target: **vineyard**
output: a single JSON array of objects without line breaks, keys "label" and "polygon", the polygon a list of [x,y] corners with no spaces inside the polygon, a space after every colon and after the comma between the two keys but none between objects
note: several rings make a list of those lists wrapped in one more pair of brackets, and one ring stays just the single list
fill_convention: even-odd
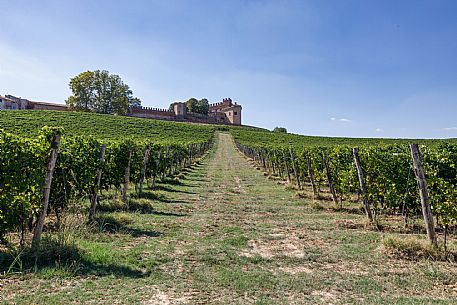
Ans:
[{"label": "vineyard", "polygon": [[[244,154],[256,161],[269,173],[287,180],[301,190],[307,183],[312,189],[313,198],[320,198],[324,188],[329,193],[334,204],[340,209],[355,202],[363,202],[363,209],[369,221],[376,221],[377,215],[401,215],[407,227],[409,216],[417,216],[424,210],[423,197],[418,186],[418,171],[423,172],[427,185],[423,190],[426,194],[426,200],[436,218],[435,224],[429,218],[430,226],[426,228],[432,243],[436,245],[435,226],[444,230],[444,246],[445,248],[448,228],[457,224],[457,146],[454,141],[432,140],[361,139],[329,138],[329,141],[317,141],[311,137],[306,137],[295,135],[285,135],[238,129],[232,131],[238,147]],[[412,156],[412,149],[418,149],[417,154],[421,165],[419,170],[415,167]],[[407,143],[422,143],[418,146],[410,147]],[[426,217],[431,218],[431,212]]]},{"label": "vineyard", "polygon": [[0,126],[4,131],[27,137],[33,137],[37,136],[41,128],[46,126],[51,127],[58,127],[63,128],[65,136],[86,136],[90,135],[99,140],[122,140],[128,137],[141,141],[152,141],[155,143],[178,143],[182,140],[185,144],[189,139],[193,142],[203,142],[208,140],[212,135],[214,130],[214,126],[208,125],[201,125],[162,121],[156,120],[145,120],[145,119],[80,112],[38,111],[25,110],[16,112],[0,111]]},{"label": "vineyard", "polygon": [[[90,199],[89,220],[93,220],[100,191],[121,190],[122,202],[127,203],[128,186],[133,185],[137,193],[141,197],[145,183],[154,191],[157,179],[164,180],[175,175],[192,164],[209,149],[214,130],[210,127],[198,126],[185,126],[181,124],[124,118],[116,118],[80,113],[38,112],[25,112],[1,112],[2,125],[6,130],[17,131],[19,136],[0,129],[0,238],[3,242],[7,233],[19,230],[21,234],[20,244],[23,245],[26,231],[34,231],[33,238],[34,247],[38,244],[47,213],[52,213],[59,220],[61,215],[67,208],[69,202],[78,201],[84,202],[85,198]],[[48,124],[57,127],[41,126]]]},{"label": "vineyard", "polygon": [[[418,146],[411,146],[412,140],[329,138],[275,133],[253,128],[201,125],[83,113],[43,111],[0,111],[0,304],[92,304],[96,303],[137,304],[453,304],[457,295],[455,263],[457,212],[457,141],[415,140]],[[431,228],[423,211],[428,203]],[[400,249],[398,253],[389,252],[389,247]]]}]

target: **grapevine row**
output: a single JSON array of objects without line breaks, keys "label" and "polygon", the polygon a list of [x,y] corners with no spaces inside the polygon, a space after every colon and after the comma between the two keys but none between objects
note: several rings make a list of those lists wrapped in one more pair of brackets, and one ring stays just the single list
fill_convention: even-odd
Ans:
[{"label": "grapevine row", "polygon": [[[123,201],[127,201],[127,191],[130,185],[134,185],[137,192],[142,192],[144,183],[148,183],[153,190],[157,179],[163,180],[178,173],[182,169],[189,166],[209,149],[212,139],[208,138],[204,141],[195,141],[191,139],[181,139],[172,143],[156,143],[150,140],[139,141],[132,138],[120,141],[112,141],[100,140],[91,136],[61,136],[62,128],[44,127],[36,138],[32,139],[11,134],[0,130],[0,238],[4,238],[7,232],[30,229],[35,231],[41,217],[49,211],[55,212],[57,216],[68,207],[69,202],[86,198],[91,198],[90,218],[94,216],[99,190],[117,189],[121,191]],[[53,151],[56,152],[55,166],[51,170],[52,183],[47,187],[47,181]],[[46,187],[50,188],[48,201],[49,207],[43,210]]]},{"label": "grapevine row", "polygon": [[[348,201],[362,201],[366,204],[365,211],[370,219],[382,213],[402,214],[407,222],[409,215],[419,214],[422,210],[421,199],[416,178],[417,169],[414,169],[410,145],[402,144],[352,146],[343,145],[323,146],[308,146],[304,145],[300,148],[295,147],[288,143],[281,145],[270,145],[259,143],[257,138],[242,137],[237,138],[235,133],[236,144],[239,150],[251,159],[255,160],[267,171],[288,180],[301,189],[306,182],[312,187],[314,196],[319,197],[323,188],[328,188],[334,202],[341,207]],[[441,143],[433,146],[420,145],[422,164],[427,183],[427,190],[432,211],[439,225],[446,229],[450,225],[457,223],[457,144]]]}]

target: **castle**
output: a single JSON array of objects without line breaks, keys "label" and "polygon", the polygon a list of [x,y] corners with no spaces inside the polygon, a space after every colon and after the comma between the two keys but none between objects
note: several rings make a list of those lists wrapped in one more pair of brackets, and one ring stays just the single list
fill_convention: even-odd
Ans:
[{"label": "castle", "polygon": [[[189,122],[215,124],[241,125],[241,113],[242,107],[229,98],[225,98],[222,102],[211,104],[209,106],[209,110],[207,115],[198,113],[188,112],[186,102],[176,102],[171,105],[173,110],[163,109],[148,107],[140,107],[130,108],[127,115],[133,117]],[[26,99],[20,98],[10,95],[0,96],[0,110],[50,110],[69,111],[70,109],[66,105],[42,102],[37,102]]]},{"label": "castle", "polygon": [[145,107],[141,107],[131,108],[127,116],[146,118],[177,121],[201,123],[216,124],[220,124],[241,125],[241,113],[242,107],[235,102],[235,103],[228,97],[221,102],[212,104],[209,105],[209,110],[208,115],[198,113],[188,112],[186,102],[176,102],[171,105],[173,110]]}]

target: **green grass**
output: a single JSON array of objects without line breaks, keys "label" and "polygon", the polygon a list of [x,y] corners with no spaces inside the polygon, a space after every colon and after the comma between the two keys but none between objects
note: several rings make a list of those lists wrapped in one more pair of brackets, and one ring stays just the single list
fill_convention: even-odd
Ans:
[{"label": "green grass", "polygon": [[[134,198],[128,208],[113,210],[109,209],[112,198],[106,197],[101,203],[102,209],[98,216],[99,226],[89,232],[76,233],[70,244],[76,246],[73,253],[78,255],[75,264],[48,264],[31,273],[2,276],[1,296],[4,304],[104,304],[108,303],[137,304],[207,304],[454,304],[457,292],[457,271],[451,263],[423,259],[416,261],[398,259],[383,254],[383,232],[363,228],[364,217],[362,213],[336,212],[328,208],[328,202],[320,201],[321,209],[317,210],[312,207],[310,199],[302,199],[266,177],[235,150],[230,135],[221,134],[215,147],[202,162],[191,170],[176,184],[159,184],[158,197]],[[349,221],[359,225],[349,228],[339,224]],[[404,234],[390,232],[389,235],[404,238]]]}]

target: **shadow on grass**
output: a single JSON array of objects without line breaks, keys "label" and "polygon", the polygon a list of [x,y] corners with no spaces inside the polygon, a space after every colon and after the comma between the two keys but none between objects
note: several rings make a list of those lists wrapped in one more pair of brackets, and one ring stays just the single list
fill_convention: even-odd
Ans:
[{"label": "shadow on grass", "polygon": [[132,221],[129,217],[124,217],[121,215],[110,215],[98,214],[94,220],[95,225],[104,233],[117,233],[128,234],[134,237],[139,237],[143,236],[152,237],[158,237],[162,235],[162,233],[156,231],[137,229],[139,228],[132,228],[128,226]]},{"label": "shadow on grass", "polygon": [[[136,200],[131,200],[128,204],[120,206],[116,204],[101,204],[96,208],[100,212],[117,212],[121,211],[130,212],[135,212],[143,214],[149,214],[163,216],[184,217],[189,215],[187,214],[183,214],[171,212],[157,211],[150,204],[134,201]],[[171,201],[168,203],[175,203],[178,201]]]},{"label": "shadow on grass", "polygon": [[6,250],[0,251],[0,274],[27,273],[40,273],[57,276],[82,276],[87,275],[104,276],[113,275],[117,277],[121,277],[140,278],[149,276],[150,272],[145,272],[126,266],[118,264],[98,264],[90,260],[87,254],[73,244],[60,241],[53,238],[43,238],[39,247],[36,251],[28,247],[19,252],[16,250]]},{"label": "shadow on grass", "polygon": [[[156,190],[159,190],[167,192],[177,193],[192,194],[196,194],[195,192],[191,192],[177,189],[171,188],[169,186],[165,185],[157,185],[156,188]],[[190,185],[186,185],[187,188]]]},{"label": "shadow on grass", "polygon": [[159,183],[160,184],[165,184],[181,186],[185,186],[185,184],[180,180],[176,178],[170,177],[166,177],[166,178],[162,180],[162,178]]},{"label": "shadow on grass", "polygon": [[[125,204],[118,200],[112,200],[114,201],[107,200],[103,200],[97,207],[98,211],[106,212],[123,211],[137,212],[143,214],[149,214],[164,215],[163,212],[156,211],[149,200],[157,201],[163,203],[170,203],[174,204],[183,203],[183,204],[188,203],[188,201],[169,199],[162,194],[159,194],[152,192],[145,191],[141,196],[137,194],[132,194],[131,197],[126,204]],[[188,216],[186,215],[169,213],[169,216]]]},{"label": "shadow on grass", "polygon": [[350,207],[342,206],[344,207],[331,205],[331,206],[328,207],[328,210],[336,212],[344,213],[348,214],[361,215],[365,214],[365,213],[362,207]]}]

